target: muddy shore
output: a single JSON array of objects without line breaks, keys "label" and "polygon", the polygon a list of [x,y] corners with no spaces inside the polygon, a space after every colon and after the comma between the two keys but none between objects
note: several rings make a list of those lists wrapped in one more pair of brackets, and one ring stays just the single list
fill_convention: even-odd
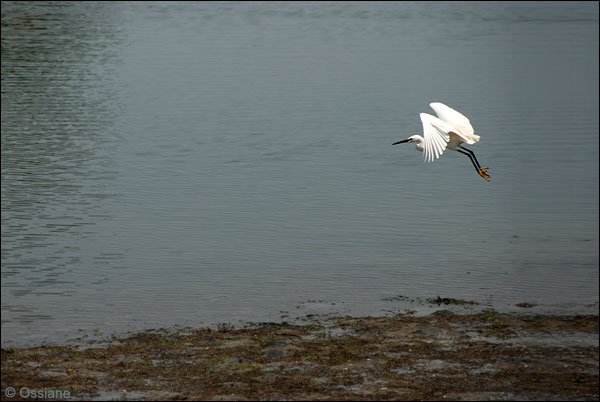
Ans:
[{"label": "muddy shore", "polygon": [[305,325],[282,323],[257,323],[246,328],[234,328],[225,325],[215,329],[198,328],[152,330],[110,340],[106,345],[47,346],[2,349],[2,400],[32,399],[31,390],[43,392],[44,399],[101,400],[439,400],[598,400],[598,315],[564,316],[504,314],[492,310],[466,315],[441,310],[428,316],[418,317],[408,314],[385,317],[343,317],[329,318]]}]

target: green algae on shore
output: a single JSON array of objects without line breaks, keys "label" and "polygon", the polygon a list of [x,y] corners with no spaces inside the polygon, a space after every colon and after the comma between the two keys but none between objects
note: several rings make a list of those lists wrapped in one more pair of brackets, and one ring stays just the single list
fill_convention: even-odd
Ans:
[{"label": "green algae on shore", "polygon": [[[348,317],[328,319],[309,325],[260,323],[239,330],[225,325],[216,330],[196,329],[146,331],[116,340],[102,347],[72,348],[48,346],[2,349],[2,400],[8,400],[5,393],[10,387],[17,391],[24,388],[68,391],[74,400],[132,399],[207,400],[440,400],[444,399],[467,400],[499,399],[512,400],[598,400],[598,316],[556,316],[501,314],[492,309],[473,315],[435,314],[423,317],[400,315],[393,317]],[[13,400],[24,399],[17,393]]]}]

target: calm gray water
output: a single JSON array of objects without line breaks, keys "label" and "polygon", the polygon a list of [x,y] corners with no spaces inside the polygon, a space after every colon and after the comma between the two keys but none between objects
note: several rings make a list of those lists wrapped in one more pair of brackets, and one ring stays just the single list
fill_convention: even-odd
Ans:
[{"label": "calm gray water", "polygon": [[[485,2],[284,3],[2,2],[2,129],[1,133],[2,345],[63,340],[86,331],[112,332],[153,327],[287,319],[313,314],[382,314],[431,308],[426,303],[409,302],[439,296],[472,300],[501,310],[522,311],[515,303],[536,303],[535,312],[599,313],[598,2]],[[489,183],[479,177],[466,157],[448,150],[436,163],[426,164],[412,145],[390,145],[422,130],[418,116],[434,101],[441,101],[468,115],[482,141],[471,147],[493,178]]]}]

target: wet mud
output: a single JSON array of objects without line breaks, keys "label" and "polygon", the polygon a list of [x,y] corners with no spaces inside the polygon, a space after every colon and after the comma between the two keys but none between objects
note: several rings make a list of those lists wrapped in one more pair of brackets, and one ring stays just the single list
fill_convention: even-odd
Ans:
[{"label": "wet mud", "polygon": [[[169,329],[152,330],[108,340],[103,345],[49,346],[2,349],[2,400],[35,399],[21,390],[45,390],[44,400],[63,399],[66,392],[71,400],[488,400],[598,400],[598,315],[560,316],[504,314],[491,310],[465,315],[440,310],[428,316],[417,317],[410,314],[387,317],[331,317],[300,325],[284,323],[257,323],[244,328],[234,327]],[[14,398],[7,397],[7,391],[14,391]]]}]

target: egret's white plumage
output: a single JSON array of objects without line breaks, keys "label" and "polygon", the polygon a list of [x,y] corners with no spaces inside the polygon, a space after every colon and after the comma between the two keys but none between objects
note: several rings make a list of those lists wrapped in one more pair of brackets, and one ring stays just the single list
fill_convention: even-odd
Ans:
[{"label": "egret's white plumage", "polygon": [[450,149],[467,155],[471,160],[477,171],[484,179],[489,180],[490,176],[487,172],[487,168],[481,168],[473,152],[461,146],[462,143],[473,144],[479,141],[480,136],[475,134],[472,126],[468,118],[459,112],[448,106],[439,102],[430,103],[430,106],[436,113],[438,117],[425,113],[419,113],[423,128],[423,136],[418,135],[414,135],[404,140],[394,143],[394,145],[406,142],[415,142],[418,150],[424,152],[424,161],[431,162],[439,158],[443,153],[445,149]]}]

